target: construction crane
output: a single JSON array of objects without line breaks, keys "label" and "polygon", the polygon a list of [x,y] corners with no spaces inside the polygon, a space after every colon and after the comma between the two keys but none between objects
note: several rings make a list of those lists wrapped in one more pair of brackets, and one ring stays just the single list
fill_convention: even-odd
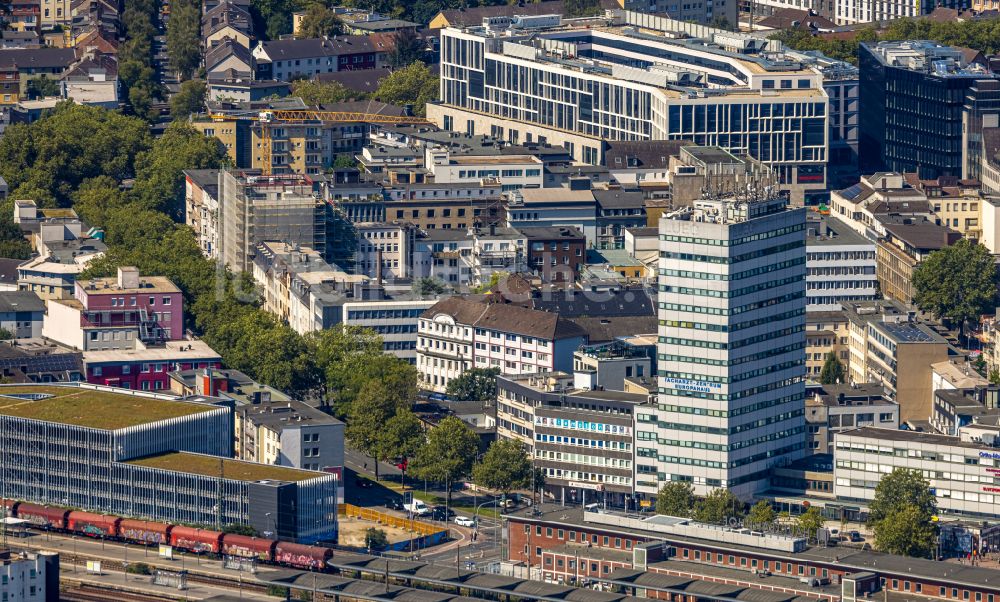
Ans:
[{"label": "construction crane", "polygon": [[293,123],[319,122],[324,124],[343,123],[369,123],[395,125],[434,125],[431,121],[421,117],[388,115],[375,113],[309,110],[276,110],[230,114],[212,113],[208,116],[214,121],[250,121],[258,123],[261,129],[262,163],[262,174],[266,176],[272,175],[272,145],[271,126],[276,122]]}]

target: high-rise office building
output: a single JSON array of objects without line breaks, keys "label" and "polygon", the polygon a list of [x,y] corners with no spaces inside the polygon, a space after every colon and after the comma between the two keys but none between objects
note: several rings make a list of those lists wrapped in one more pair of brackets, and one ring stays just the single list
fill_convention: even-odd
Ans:
[{"label": "high-rise office building", "polygon": [[442,29],[440,103],[428,105],[428,116],[446,129],[472,134],[489,134],[512,143],[546,142],[564,146],[575,160],[592,164],[602,163],[606,140],[689,140],[700,146],[717,146],[766,164],[775,172],[777,185],[790,192],[793,203],[802,203],[809,194],[826,190],[829,98],[824,87],[824,76],[816,66],[782,53],[780,43],[742,34],[710,29],[651,15],[624,11],[614,17],[563,23],[558,15],[490,19],[483,26]]},{"label": "high-rise office building", "polygon": [[861,115],[860,166],[864,174],[884,171],[903,172],[918,172],[921,179],[932,179],[942,176],[963,176],[963,111],[968,90],[980,80],[993,79],[993,75],[982,64],[968,61],[960,49],[925,41],[904,41],[872,44],[862,43],[859,49]]},{"label": "high-rise office building", "polygon": [[692,209],[660,220],[659,333],[658,353],[659,395],[655,411],[636,414],[636,491],[653,495],[666,481],[689,481],[698,495],[724,486],[745,500],[767,485],[770,468],[800,457],[805,447],[804,399],[806,279],[805,210],[789,208],[783,199],[765,193],[755,198],[723,198],[697,201]]}]

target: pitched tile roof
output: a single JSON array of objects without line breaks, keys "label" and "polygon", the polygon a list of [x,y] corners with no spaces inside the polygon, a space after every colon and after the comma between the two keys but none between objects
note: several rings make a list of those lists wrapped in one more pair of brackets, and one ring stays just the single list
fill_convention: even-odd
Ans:
[{"label": "pitched tile roof", "polygon": [[334,56],[375,52],[376,48],[369,36],[361,35],[349,35],[323,38],[276,40],[262,42],[262,48],[267,58],[272,61]]},{"label": "pitched tile roof", "polygon": [[456,296],[440,301],[423,313],[422,317],[430,319],[443,313],[454,318],[456,322],[476,327],[489,329],[547,340],[555,340],[576,337],[583,337],[587,334],[582,328],[554,313],[539,311],[505,303],[488,302],[488,298],[481,300],[474,300]]}]

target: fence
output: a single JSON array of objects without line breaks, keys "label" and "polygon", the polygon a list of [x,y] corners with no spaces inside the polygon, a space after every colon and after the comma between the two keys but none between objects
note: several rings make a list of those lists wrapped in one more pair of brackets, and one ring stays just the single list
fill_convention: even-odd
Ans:
[{"label": "fence", "polygon": [[437,534],[447,531],[434,525],[411,519],[394,516],[374,509],[361,507],[350,504],[339,504],[338,509],[338,514],[349,517],[375,522],[382,525],[403,529],[417,534],[421,536],[433,536],[444,537]]}]

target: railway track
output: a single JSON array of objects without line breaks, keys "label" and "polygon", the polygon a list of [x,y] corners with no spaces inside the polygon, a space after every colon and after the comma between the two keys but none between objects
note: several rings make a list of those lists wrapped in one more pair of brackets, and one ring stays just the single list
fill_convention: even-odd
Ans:
[{"label": "railway track", "polygon": [[159,602],[172,601],[177,599],[155,594],[140,594],[110,589],[93,587],[83,583],[80,583],[72,587],[60,591],[60,600],[67,602]]}]

